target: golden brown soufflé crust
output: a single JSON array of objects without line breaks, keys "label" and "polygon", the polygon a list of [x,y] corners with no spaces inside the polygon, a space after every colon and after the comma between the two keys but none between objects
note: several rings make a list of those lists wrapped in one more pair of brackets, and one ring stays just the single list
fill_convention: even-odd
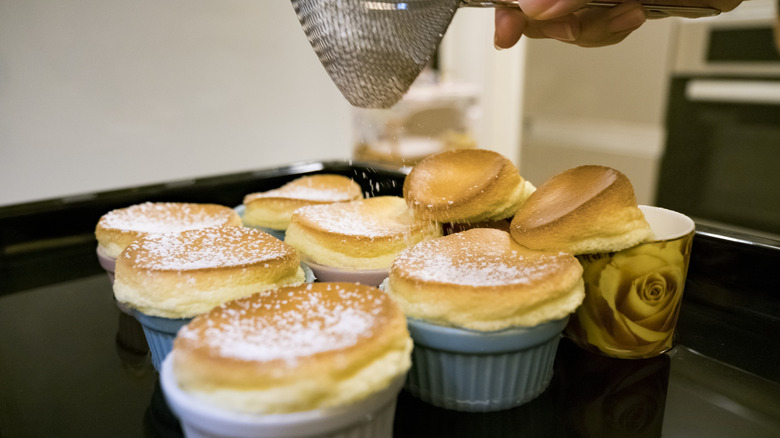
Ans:
[{"label": "golden brown souffl\u00e9 crust", "polygon": [[441,227],[433,222],[416,218],[409,209],[402,198],[393,196],[379,196],[351,202],[302,207],[295,212],[286,234],[285,241],[294,247],[301,253],[303,258],[323,265],[355,269],[387,269],[400,251],[421,241],[441,235]]},{"label": "golden brown souffl\u00e9 crust", "polygon": [[117,300],[149,315],[173,318],[191,317],[204,312],[226,301],[278,286],[302,283],[305,278],[298,253],[290,246],[264,232],[248,227],[214,227],[172,233],[144,236],[130,244],[117,258],[114,293]]},{"label": "golden brown souffl\u00e9 crust", "polygon": [[593,165],[586,165],[567,170],[549,179],[536,190],[512,219],[509,232],[517,242],[532,249],[565,251],[576,255],[581,254],[615,251],[636,245],[652,238],[652,232],[637,203],[632,184],[624,174],[610,167]]},{"label": "golden brown souffl\u00e9 crust", "polygon": [[362,189],[355,181],[345,176],[333,174],[318,174],[300,177],[278,188],[263,192],[252,193],[245,196],[243,202],[245,209],[243,220],[246,225],[265,227],[276,229],[286,229],[289,224],[293,212],[302,206],[352,201],[363,198]]},{"label": "golden brown souffl\u00e9 crust", "polygon": [[209,227],[226,226],[242,226],[242,221],[238,214],[231,208],[222,205],[199,203],[153,202],[147,202],[110,211],[100,218],[95,229],[95,234],[101,248],[111,257],[116,258],[123,249],[133,241],[144,235]]},{"label": "golden brown souffl\u00e9 crust", "polygon": [[582,268],[574,256],[564,253],[531,250],[516,244],[507,232],[489,228],[476,228],[421,243],[403,252],[392,265],[385,290],[399,303],[408,316],[437,324],[488,331],[515,326],[532,326],[568,315],[581,303],[584,296],[582,281]]},{"label": "golden brown souffl\u00e9 crust", "polygon": [[376,288],[352,283],[315,283],[280,288],[230,302],[196,318],[180,331],[174,343],[172,356],[175,375],[182,390],[195,392],[213,403],[241,411],[260,412],[284,412],[306,410],[350,402],[364,397],[386,386],[390,380],[405,373],[410,365],[411,342],[402,311],[388,296]]},{"label": "golden brown souffl\u00e9 crust", "polygon": [[520,175],[515,165],[508,159],[497,152],[480,149],[458,149],[429,156],[414,166],[405,180],[403,188],[403,197],[418,217],[444,222],[472,223],[510,218],[523,203],[535,188]]}]

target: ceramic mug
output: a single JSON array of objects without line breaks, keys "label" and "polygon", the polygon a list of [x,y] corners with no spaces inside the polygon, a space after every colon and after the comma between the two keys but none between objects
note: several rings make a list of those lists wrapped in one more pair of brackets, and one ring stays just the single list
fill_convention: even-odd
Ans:
[{"label": "ceramic mug", "polygon": [[566,336],[583,349],[617,358],[645,358],[657,356],[672,348],[674,331],[678,319],[690,257],[695,225],[690,218],[678,212],[651,206],[640,206],[654,233],[654,240],[618,252],[581,255],[577,257],[584,268],[583,275],[586,296],[582,304],[572,316],[564,332]]}]

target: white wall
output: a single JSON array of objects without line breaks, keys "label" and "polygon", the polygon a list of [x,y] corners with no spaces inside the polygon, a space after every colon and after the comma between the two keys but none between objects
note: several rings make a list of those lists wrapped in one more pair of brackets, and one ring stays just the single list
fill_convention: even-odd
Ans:
[{"label": "white wall", "polygon": [[[346,159],[352,155],[351,109],[332,83],[308,43],[288,0],[265,0],[0,0],[0,205],[190,178],[272,167],[302,160]],[[525,40],[511,50],[493,50],[493,9],[461,8],[442,43],[441,64],[446,78],[479,84],[483,112],[476,131],[479,146],[501,152],[519,164],[525,177],[538,185],[555,170],[576,165],[577,155],[601,140],[580,133],[603,133],[611,141],[627,133],[633,146],[656,155],[662,127],[668,30],[665,23],[650,23],[616,47],[586,50],[553,41]],[[637,178],[644,200],[652,196],[653,168]],[[588,140],[590,144],[568,144],[572,138]],[[644,168],[644,157],[632,168]]]},{"label": "white wall", "polygon": [[584,164],[598,164],[613,167],[625,173],[632,182],[639,202],[650,205],[654,202],[657,183],[657,175],[665,139],[665,115],[675,19],[649,21],[619,44],[607,47],[586,49],[549,40],[529,40],[527,44],[526,71],[524,89],[524,127],[522,141],[521,174],[537,185],[561,171]]},{"label": "white wall", "polygon": [[528,61],[526,107],[529,116],[548,118],[567,118],[620,121],[630,123],[661,125],[663,121],[668,85],[671,56],[671,38],[676,18],[657,20],[650,20],[620,43],[612,46],[587,49],[550,40],[529,40],[528,45]]},{"label": "white wall", "polygon": [[308,43],[288,1],[248,0],[0,0],[0,205],[171,180],[271,167],[301,160],[348,158],[352,152],[349,106],[331,82]]}]

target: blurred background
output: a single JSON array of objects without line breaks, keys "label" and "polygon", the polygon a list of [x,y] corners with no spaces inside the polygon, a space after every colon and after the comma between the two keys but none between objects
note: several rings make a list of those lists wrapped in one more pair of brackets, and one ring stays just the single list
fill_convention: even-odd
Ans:
[{"label": "blurred background", "polygon": [[[236,0],[206,1],[0,0],[0,207],[59,197],[81,197],[93,192],[273,167],[300,161],[356,158],[393,166],[408,166],[427,153],[454,147],[481,147],[498,151],[515,161],[524,177],[538,186],[555,173],[582,164],[600,164],[618,168],[631,178],[640,203],[667,206],[703,219],[774,236],[780,234],[780,119],[780,61],[772,33],[777,4],[772,0],[751,0],[715,19],[654,19],[616,46],[588,50],[549,40],[525,40],[510,50],[493,49],[493,9],[459,9],[431,69],[414,89],[424,89],[390,113],[361,112],[350,107],[332,83],[309,45],[289,2]],[[417,141],[403,146],[380,143],[381,137],[395,139],[413,134]]]}]

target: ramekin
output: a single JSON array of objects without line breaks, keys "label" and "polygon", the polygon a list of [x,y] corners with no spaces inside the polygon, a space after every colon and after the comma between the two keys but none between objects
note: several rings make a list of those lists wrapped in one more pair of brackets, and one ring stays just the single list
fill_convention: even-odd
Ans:
[{"label": "ramekin", "polygon": [[176,381],[172,365],[172,357],[163,361],[160,380],[165,398],[172,411],[179,419],[186,438],[215,438],[219,437],[256,438],[392,438],[392,433],[397,397],[404,383],[404,375],[396,378],[384,389],[363,400],[348,405],[309,411],[279,414],[249,414],[236,412],[201,401],[181,389]]},{"label": "ramekin", "polygon": [[433,405],[452,410],[471,412],[485,412],[509,409],[529,402],[546,390],[552,378],[555,356],[561,333],[569,320],[568,316],[562,319],[547,322],[534,327],[515,327],[493,332],[485,332],[437,325],[407,317],[409,330],[415,346],[412,358],[412,366],[407,378],[406,388],[414,396]]}]

